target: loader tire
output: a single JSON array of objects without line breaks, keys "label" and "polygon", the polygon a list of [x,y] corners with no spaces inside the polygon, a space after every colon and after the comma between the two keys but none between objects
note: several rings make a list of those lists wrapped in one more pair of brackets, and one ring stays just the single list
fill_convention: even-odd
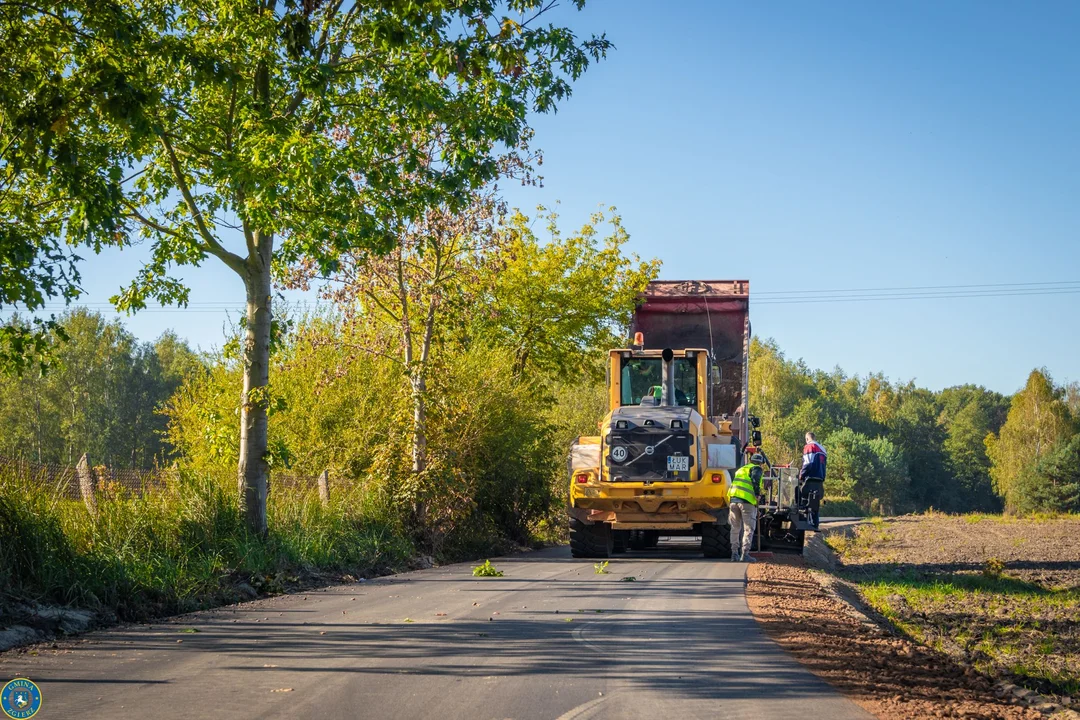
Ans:
[{"label": "loader tire", "polygon": [[576,518],[570,517],[570,542],[572,558],[608,558],[614,550],[614,539],[610,525],[603,523],[588,524]]},{"label": "loader tire", "polygon": [[629,546],[631,550],[640,551],[649,547],[646,533],[649,531],[637,530],[631,530],[630,535]]},{"label": "loader tire", "polygon": [[717,522],[701,523],[702,551],[705,558],[722,558],[726,559],[731,557],[730,534],[730,525]]},{"label": "loader tire", "polygon": [[650,530],[642,532],[644,533],[645,548],[648,549],[656,548],[658,545],[660,537],[660,531],[656,530]]}]

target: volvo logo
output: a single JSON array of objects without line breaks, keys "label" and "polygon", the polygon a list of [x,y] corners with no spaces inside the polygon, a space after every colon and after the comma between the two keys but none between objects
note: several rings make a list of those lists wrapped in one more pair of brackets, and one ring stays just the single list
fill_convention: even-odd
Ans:
[{"label": "volvo logo", "polygon": [[611,455],[612,459],[616,462],[622,463],[627,459],[628,455],[627,449],[622,446],[617,446],[612,448]]},{"label": "volvo logo", "polygon": [[654,447],[652,446],[647,446],[644,451],[646,455],[650,456],[654,454]]}]

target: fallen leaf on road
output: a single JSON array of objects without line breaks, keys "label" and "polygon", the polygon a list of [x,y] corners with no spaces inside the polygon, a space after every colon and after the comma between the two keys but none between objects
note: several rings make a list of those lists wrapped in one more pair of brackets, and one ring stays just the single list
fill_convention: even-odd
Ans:
[{"label": "fallen leaf on road", "polygon": [[272,692],[281,692],[279,693],[292,692],[294,688],[279,688],[271,691]]},{"label": "fallen leaf on road", "polygon": [[[177,638],[176,643],[182,643],[183,641],[182,639],[178,639]],[[30,653],[33,654],[37,654],[35,653]]]},{"label": "fallen leaf on road", "polygon": [[564,621],[569,623],[573,621],[573,618],[565,618],[565,620]]},{"label": "fallen leaf on road", "polygon": [[320,631],[319,635],[325,635],[326,633],[326,631]]},{"label": "fallen leaf on road", "polygon": [[495,615],[499,615],[500,613],[497,611],[495,611],[491,614]]},{"label": "fallen leaf on road", "polygon": [[194,628],[186,628],[188,629],[183,629],[178,632],[187,633],[196,633],[200,632],[198,629]]},{"label": "fallen leaf on road", "polygon": [[406,618],[402,621],[406,623],[410,623],[415,622],[410,618]]},{"label": "fallen leaf on road", "polygon": [[435,613],[435,616],[446,616],[446,613],[444,612],[438,612],[440,613]]},{"label": "fallen leaf on road", "polygon": [[263,667],[266,668],[275,668],[279,666],[275,664],[274,664],[264,664]]}]

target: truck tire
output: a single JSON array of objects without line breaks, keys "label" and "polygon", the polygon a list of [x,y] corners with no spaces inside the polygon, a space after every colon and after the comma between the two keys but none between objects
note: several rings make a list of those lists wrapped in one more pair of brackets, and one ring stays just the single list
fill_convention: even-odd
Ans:
[{"label": "truck tire", "polygon": [[701,523],[702,551],[705,558],[731,558],[730,533],[730,525],[716,522]]},{"label": "truck tire", "polygon": [[570,542],[572,558],[606,558],[610,556],[614,548],[613,535],[610,525],[605,523],[588,524],[576,518],[570,517]]}]

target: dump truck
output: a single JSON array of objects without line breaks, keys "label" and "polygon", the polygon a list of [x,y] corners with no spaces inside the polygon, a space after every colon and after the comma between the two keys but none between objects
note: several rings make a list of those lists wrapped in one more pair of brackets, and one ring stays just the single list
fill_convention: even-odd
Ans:
[{"label": "dump truck", "polygon": [[733,473],[742,463],[744,446],[761,441],[747,412],[749,337],[749,282],[745,280],[715,281],[656,281],[648,285],[633,316],[630,347],[609,350],[607,376],[609,407],[596,436],[577,437],[570,450],[569,530],[573,557],[603,558],[630,548],[642,549],[655,545],[661,536],[698,535],[705,557],[730,558],[728,495]]}]

